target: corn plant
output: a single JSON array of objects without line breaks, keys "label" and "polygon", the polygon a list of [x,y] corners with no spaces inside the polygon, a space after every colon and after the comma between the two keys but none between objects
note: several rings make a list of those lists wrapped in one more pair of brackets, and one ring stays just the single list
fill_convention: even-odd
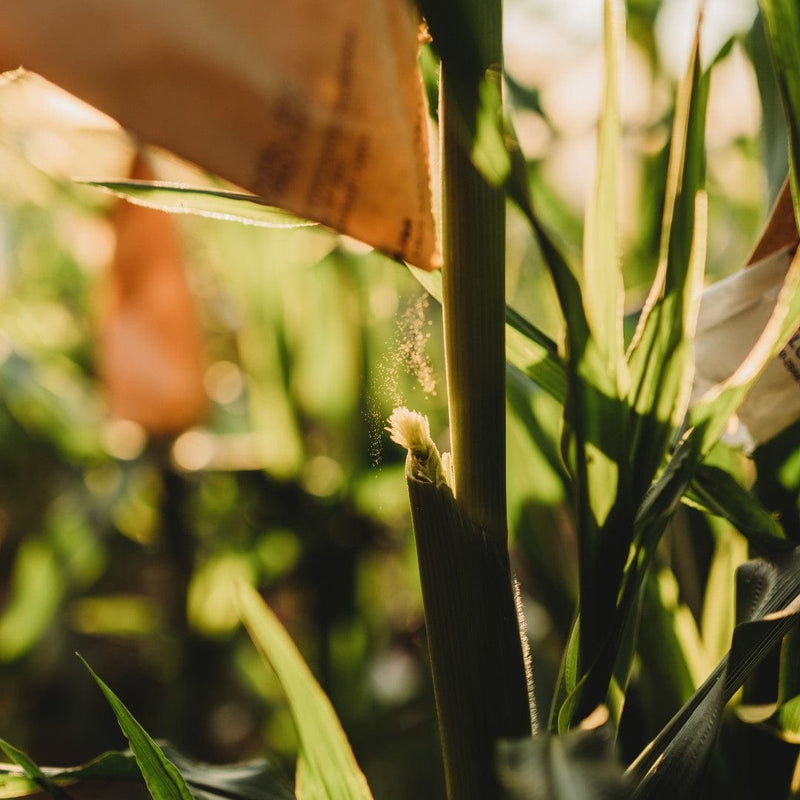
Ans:
[{"label": "corn plant", "polygon": [[[424,416],[401,408],[390,419],[391,437],[407,449],[406,476],[416,541],[448,796],[452,798],[665,798],[726,796],[726,725],[737,701],[739,718],[771,732],[783,769],[764,783],[774,797],[798,796],[798,781],[790,782],[800,738],[797,631],[800,590],[800,550],[789,532],[724,463],[719,438],[750,390],[800,325],[800,261],[793,257],[771,316],[751,351],[733,373],[693,402],[694,340],[706,259],[708,227],[704,130],[709,83],[716,59],[701,63],[699,32],[674,105],[656,275],[630,338],[625,336],[624,285],[619,243],[621,129],[619,87],[626,10],[620,0],[604,0],[604,90],[597,144],[597,172],[584,226],[582,263],[576,268],[564,254],[532,198],[526,165],[503,105],[502,14],[496,0],[420,1],[440,64],[443,273],[412,272],[443,307],[452,455],[439,454]],[[538,708],[520,625],[520,602],[510,567],[506,499],[506,382],[523,401],[543,391],[563,406],[561,439],[555,456],[568,481],[578,547],[578,595],[550,710]],[[663,556],[664,534],[685,506],[733,525],[747,540],[753,557],[736,572],[736,621],[723,657],[697,686],[691,676],[689,642],[681,633],[678,609],[662,589],[671,576]],[[326,698],[269,611],[250,589],[238,589],[241,618],[284,687],[299,731],[300,750],[294,792],[297,797],[366,798],[371,794]],[[209,776],[151,740],[102,680],[95,676],[129,740],[132,755],[109,755],[76,770],[42,770],[12,744],[1,745],[15,766],[4,773],[9,798],[43,789],[60,798],[81,780],[134,781],[141,775],[153,797],[188,797],[201,791],[242,798],[291,796],[293,792],[264,768],[246,788],[231,788],[232,771]],[[505,305],[505,204],[520,211],[551,278],[564,322],[564,340],[557,345],[531,321]],[[762,0],[761,8],[789,133],[789,176],[792,196],[797,199],[800,140],[800,12],[790,0]],[[107,182],[105,187],[151,204],[257,220],[276,214],[249,198],[225,193]],[[623,760],[613,747],[642,674],[675,703],[670,721]]]}]

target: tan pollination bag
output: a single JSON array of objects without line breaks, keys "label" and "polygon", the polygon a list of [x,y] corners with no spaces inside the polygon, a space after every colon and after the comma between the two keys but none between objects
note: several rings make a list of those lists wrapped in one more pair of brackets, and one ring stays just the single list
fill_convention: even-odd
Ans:
[{"label": "tan pollination bag", "polygon": [[425,105],[417,62],[418,24],[409,0],[107,0],[53,3],[46,0],[3,0],[0,28],[0,71],[21,67],[34,71],[110,115],[145,142],[159,145],[260,196],[265,202],[326,225],[428,270],[440,266],[431,202]]},{"label": "tan pollination bag", "polygon": [[[774,310],[779,292],[800,240],[795,223],[788,181],[784,186],[764,231],[745,269],[739,271],[707,288],[702,295],[695,342],[695,376],[691,400],[698,399],[713,386],[731,376],[751,350]],[[748,451],[769,440],[800,418],[800,331],[798,331],[767,366],[732,420],[726,437],[729,442],[743,445]]]}]

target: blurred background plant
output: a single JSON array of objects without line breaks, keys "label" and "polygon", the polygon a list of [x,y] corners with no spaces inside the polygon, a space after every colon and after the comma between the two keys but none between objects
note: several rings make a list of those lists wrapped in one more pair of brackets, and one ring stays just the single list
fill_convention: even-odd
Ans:
[{"label": "blurred background plant", "polygon": [[[236,575],[260,588],[300,646],[334,703],[376,797],[440,797],[443,789],[416,565],[403,478],[403,453],[388,443],[382,427],[392,408],[403,403],[429,415],[435,439],[447,447],[439,309],[404,268],[355,242],[318,228],[264,229],[193,217],[171,217],[200,327],[205,361],[200,374],[209,405],[187,430],[169,432],[110,415],[114,384],[98,359],[123,235],[115,199],[70,179],[125,177],[138,150],[113,123],[27,74],[0,86],[0,732],[42,763],[79,763],[120,742],[115,722],[73,653],[78,649],[150,731],[200,759],[231,762],[269,750],[291,761],[297,743],[279,685],[265,676],[223,587]],[[506,0],[507,90],[539,211],[568,253],[578,254],[594,156],[602,55],[602,3]],[[707,3],[705,44],[712,53],[729,42],[712,75],[708,118],[709,281],[743,265],[786,172],[786,136],[755,1]],[[574,609],[577,581],[574,530],[558,446],[562,408],[547,395],[523,392],[509,380],[509,507],[514,566],[522,581],[540,710],[547,708]],[[691,2],[638,0],[628,4],[629,41],[622,75],[625,198],[623,240],[629,312],[639,309],[655,270],[675,81],[685,68],[696,16]],[[732,566],[747,558],[747,544],[730,526],[686,509],[672,525],[657,586],[696,641],[694,673],[685,677],[685,696],[727,648],[732,622]],[[509,302],[557,340],[562,324],[551,285],[522,219],[510,210],[507,269]],[[755,452],[761,494],[788,526],[797,525],[795,430]],[[633,757],[686,698],[664,695],[656,676],[634,681],[621,738],[624,755]],[[211,185],[207,177],[160,151],[146,151],[157,178]],[[753,464],[731,450],[718,455],[746,481],[754,481]],[[423,50],[422,61],[431,97],[436,98],[433,58]],[[168,378],[154,371],[153,387]]]}]

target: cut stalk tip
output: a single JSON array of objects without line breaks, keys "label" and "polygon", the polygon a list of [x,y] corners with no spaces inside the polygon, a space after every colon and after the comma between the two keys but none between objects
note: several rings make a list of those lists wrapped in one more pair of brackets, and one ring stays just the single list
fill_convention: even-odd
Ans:
[{"label": "cut stalk tip", "polygon": [[394,409],[388,420],[389,424],[386,429],[390,434],[391,440],[407,449],[406,477],[437,485],[443,484],[451,486],[451,482],[443,464],[443,459],[431,437],[429,422],[426,416],[405,407],[399,407]]}]

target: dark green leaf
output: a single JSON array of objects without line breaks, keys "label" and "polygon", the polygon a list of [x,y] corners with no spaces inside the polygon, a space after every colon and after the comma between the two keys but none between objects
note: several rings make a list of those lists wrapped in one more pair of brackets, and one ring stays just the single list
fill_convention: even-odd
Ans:
[{"label": "dark green leaf", "polygon": [[709,465],[700,465],[693,478],[687,497],[705,511],[727,520],[760,551],[769,554],[788,549],[789,545],[784,531],[777,519],[771,514],[725,470]]},{"label": "dark green leaf", "polygon": [[[157,743],[163,753],[182,775],[195,800],[292,800],[295,795],[289,783],[269,761],[262,759],[242,764],[222,765],[209,765],[189,759],[167,743]],[[103,787],[110,797],[138,797],[139,793],[134,784],[141,785],[142,796],[147,794],[141,770],[132,752],[110,751],[83,765],[70,768],[43,768],[42,772],[55,786],[75,787],[75,794]],[[0,798],[17,798],[38,792],[42,789],[38,783],[15,772],[4,772],[0,767]]]},{"label": "dark green leaf", "polygon": [[262,759],[242,764],[211,765],[189,759],[167,744],[161,746],[164,753],[180,772],[190,789],[195,800],[291,800],[296,796],[290,785],[269,761]]},{"label": "dark green leaf", "polygon": [[747,562],[737,571],[737,622],[730,651],[700,688],[627,771],[636,785],[635,797],[650,800],[673,800],[696,797],[697,785],[703,774],[720,724],[725,706],[765,657],[800,620],[800,547],[772,561],[758,559]]},{"label": "dark green leaf", "polygon": [[192,796],[183,778],[177,769],[166,757],[160,748],[146,732],[114,693],[94,672],[85,661],[81,659],[113,709],[118,722],[130,745],[148,788],[154,800],[192,800]]}]

